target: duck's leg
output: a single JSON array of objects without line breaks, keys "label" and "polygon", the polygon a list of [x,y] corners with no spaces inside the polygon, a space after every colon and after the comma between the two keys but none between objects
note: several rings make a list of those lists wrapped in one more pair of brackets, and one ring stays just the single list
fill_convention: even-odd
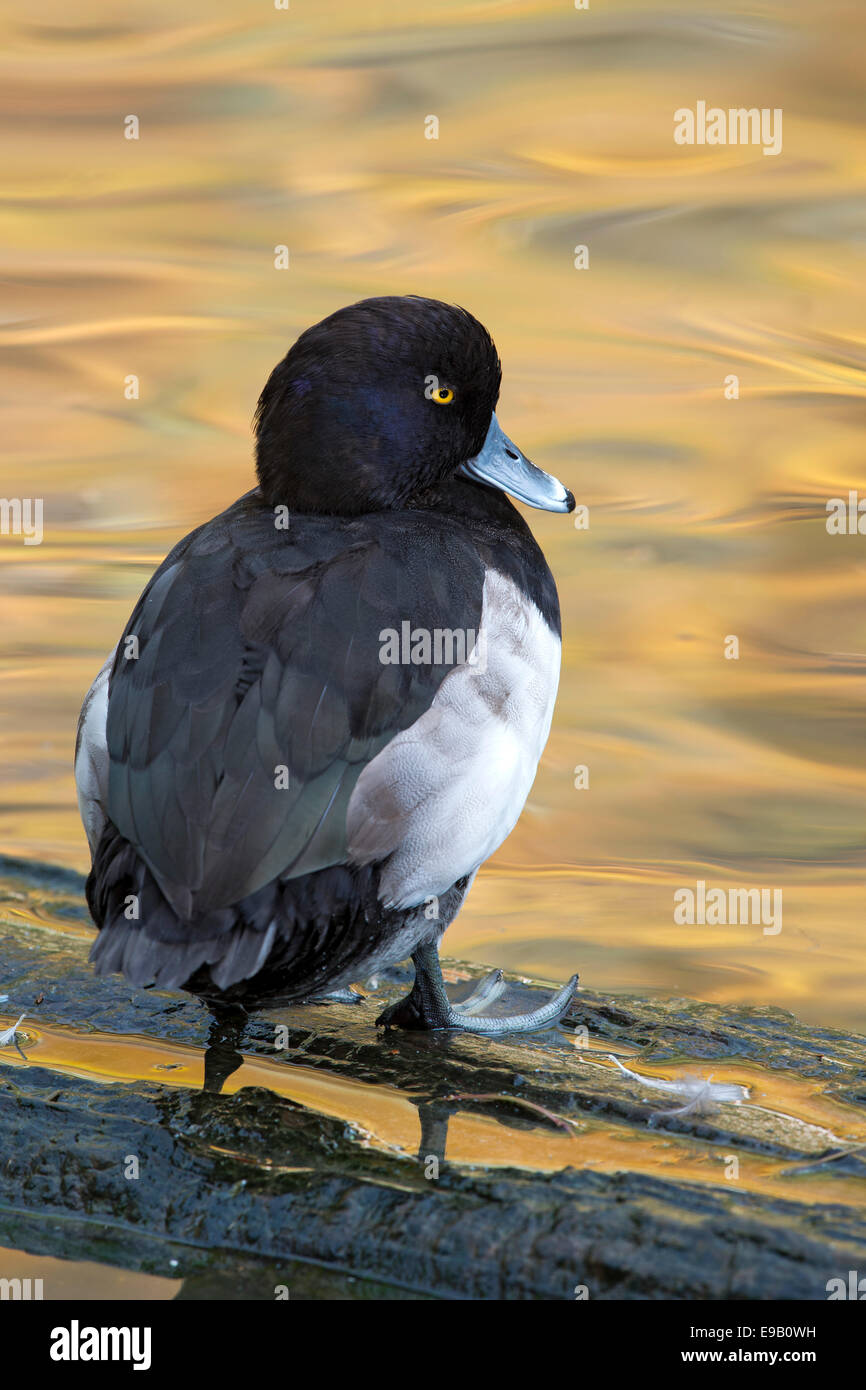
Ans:
[{"label": "duck's leg", "polygon": [[438,1101],[417,1102],[421,1127],[421,1137],[417,1156],[420,1161],[425,1161],[435,1157],[441,1165],[445,1161],[448,1127],[452,1108]]},{"label": "duck's leg", "polygon": [[[428,944],[417,947],[412,957],[416,972],[414,985],[409,995],[384,1010],[377,1020],[377,1025],[419,1030],[447,1029],[490,1034],[537,1031],[552,1026],[563,1016],[572,1000],[578,981],[577,974],[544,1005],[530,1013],[499,1017],[487,1017],[462,1011],[449,1000],[443,978],[436,945]],[[486,1002],[490,1002],[492,993],[489,978],[482,983],[481,992],[486,994]]]},{"label": "duck's leg", "polygon": [[227,1006],[217,1003],[210,1003],[212,1017],[207,1047],[204,1058],[204,1077],[203,1092],[210,1094],[220,1094],[226,1081],[243,1063],[243,1056],[240,1050],[245,1030],[249,1022],[249,1013],[241,1006]]}]

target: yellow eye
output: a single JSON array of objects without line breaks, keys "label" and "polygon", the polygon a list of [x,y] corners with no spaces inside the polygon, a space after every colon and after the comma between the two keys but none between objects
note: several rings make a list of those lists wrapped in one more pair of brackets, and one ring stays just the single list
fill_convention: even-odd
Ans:
[{"label": "yellow eye", "polygon": [[432,393],[431,398],[433,402],[439,405],[446,405],[451,403],[454,398],[454,393],[451,388],[443,387],[438,387]]}]

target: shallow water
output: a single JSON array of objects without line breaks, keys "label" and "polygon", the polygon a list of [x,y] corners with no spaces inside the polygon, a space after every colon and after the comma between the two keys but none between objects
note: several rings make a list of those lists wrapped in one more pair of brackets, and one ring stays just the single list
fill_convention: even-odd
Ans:
[{"label": "shallow water", "polygon": [[[482,873],[444,948],[450,955],[553,981],[578,969],[587,988],[787,1007],[807,1021],[866,1031],[866,971],[862,946],[866,540],[826,534],[825,501],[866,485],[863,463],[864,10],[846,3],[626,4],[574,12],[558,0],[390,5],[295,0],[288,13],[221,0],[117,12],[86,0],[74,12],[52,0],[35,17],[21,7],[0,19],[0,109],[8,163],[0,205],[3,494],[45,498],[44,543],[0,536],[0,848],[12,856],[86,869],[70,766],[77,707],[149,574],[175,540],[251,485],[250,415],[267,372],[302,328],[344,303],[373,293],[418,292],[464,303],[491,328],[505,364],[500,420],[530,457],[559,475],[591,511],[588,531],[539,512],[530,517],[557,577],[563,606],[564,676],[551,738],[521,824]],[[671,113],[697,101],[784,109],[784,152],[674,145]],[[783,927],[676,925],[672,894],[701,880],[714,887],[782,890]],[[105,1036],[93,1066],[110,1075],[130,1046]],[[141,139],[122,138],[127,113],[140,116]],[[573,269],[576,244],[589,245],[590,269]],[[276,245],[290,247],[290,269],[273,269]],[[440,117],[439,140],[423,138],[428,114]],[[128,375],[140,377],[140,399],[123,398]],[[739,376],[739,400],[724,397],[728,374]],[[574,788],[576,766],[589,767],[589,789]],[[739,637],[739,660],[724,659],[728,635]]]}]

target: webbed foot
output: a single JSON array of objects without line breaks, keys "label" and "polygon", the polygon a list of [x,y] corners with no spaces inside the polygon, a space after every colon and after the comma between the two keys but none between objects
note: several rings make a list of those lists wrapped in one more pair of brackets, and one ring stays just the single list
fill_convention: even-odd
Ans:
[{"label": "webbed foot", "polygon": [[322,994],[312,995],[302,1001],[305,1004],[323,1005],[336,1003],[341,1004],[356,1005],[364,1002],[365,996],[348,987],[338,989]]},{"label": "webbed foot", "polygon": [[540,1008],[528,1013],[497,1017],[488,1017],[470,1011],[499,997],[506,987],[500,972],[493,972],[483,980],[467,999],[454,1005],[447,996],[435,945],[420,946],[413,955],[416,973],[415,983],[409,995],[386,1008],[377,1019],[377,1026],[400,1027],[411,1030],[449,1030],[473,1032],[490,1035],[537,1031],[551,1027],[560,1020],[567,1010],[574,996],[578,981],[576,974]]}]

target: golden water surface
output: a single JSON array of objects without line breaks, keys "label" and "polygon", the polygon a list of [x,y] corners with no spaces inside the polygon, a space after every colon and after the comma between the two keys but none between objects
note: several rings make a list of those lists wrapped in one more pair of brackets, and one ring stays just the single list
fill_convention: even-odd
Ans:
[{"label": "golden water surface", "polygon": [[[561,477],[590,512],[586,531],[564,517],[528,512],[558,580],[563,610],[563,677],[552,734],[523,820],[481,875],[444,951],[553,980],[579,969],[585,985],[787,1006],[807,1020],[865,1029],[863,952],[866,626],[866,536],[827,534],[825,502],[866,486],[864,459],[864,7],[832,0],[668,4],[509,0],[292,1],[289,10],[235,0],[152,0],[137,6],[46,3],[8,7],[1,22],[0,101],[5,163],[0,210],[0,430],[3,496],[44,498],[43,544],[0,536],[0,849],[12,855],[87,868],[70,767],[77,707],[148,576],[175,540],[251,486],[250,417],[264,378],[300,330],[339,306],[369,294],[414,292],[464,303],[492,330],[505,365],[500,420],[529,456]],[[674,144],[673,112],[696,104],[783,109],[783,149]],[[783,927],[676,925],[672,894],[695,883],[783,890]],[[123,138],[127,116],[139,117],[140,139]],[[589,268],[575,269],[575,246],[588,247]],[[289,247],[289,269],[274,268],[279,245]],[[129,376],[139,377],[139,399],[124,395]]]}]

